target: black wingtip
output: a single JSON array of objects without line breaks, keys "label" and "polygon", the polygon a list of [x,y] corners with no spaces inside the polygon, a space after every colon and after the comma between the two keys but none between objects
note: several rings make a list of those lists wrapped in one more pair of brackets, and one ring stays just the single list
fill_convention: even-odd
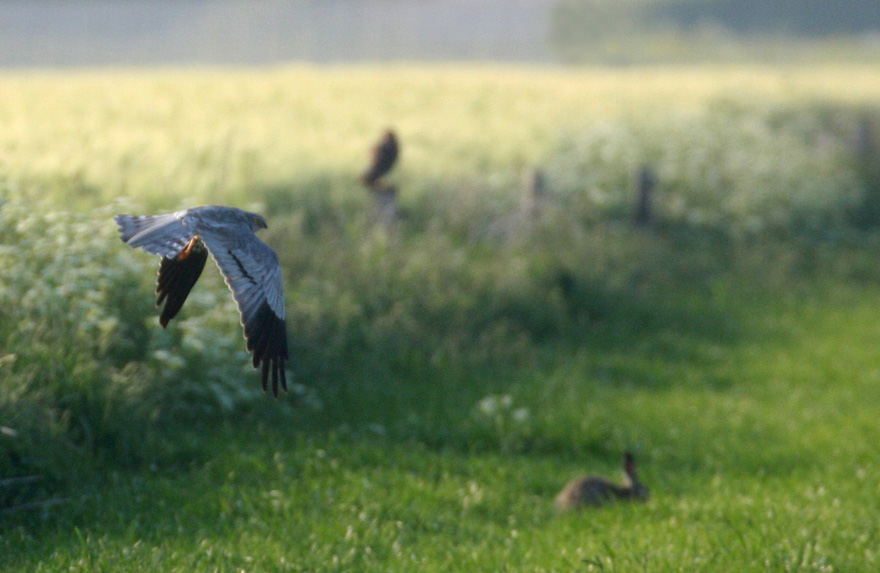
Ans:
[{"label": "black wingtip", "polygon": [[247,349],[253,353],[253,367],[261,370],[261,381],[263,392],[267,392],[271,386],[272,395],[277,398],[280,387],[284,392],[288,391],[286,380],[285,362],[288,358],[287,334],[285,321],[277,316],[265,301],[251,319],[244,326],[245,336],[247,340]]},{"label": "black wingtip", "polygon": [[285,368],[283,359],[278,359],[275,364],[275,372],[273,375],[279,379],[282,389],[285,393],[289,392],[287,387]]},{"label": "black wingtip", "polygon": [[263,360],[259,367],[261,370],[261,381],[263,393],[267,393],[271,383],[271,392],[274,398],[278,399],[279,393],[279,387],[284,393],[288,392],[284,362],[284,358],[275,358],[271,359]]},{"label": "black wingtip", "polygon": [[286,382],[286,377],[283,358],[279,358],[272,360],[272,370],[271,374],[272,378],[272,389],[273,395],[276,399],[278,397],[279,383],[283,392],[287,393],[288,390]]}]

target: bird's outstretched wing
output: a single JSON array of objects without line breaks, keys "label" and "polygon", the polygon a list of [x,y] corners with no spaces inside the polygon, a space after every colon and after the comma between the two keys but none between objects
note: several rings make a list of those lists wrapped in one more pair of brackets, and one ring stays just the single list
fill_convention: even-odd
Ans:
[{"label": "bird's outstretched wing", "polygon": [[286,329],[282,271],[276,253],[258,238],[251,229],[236,229],[235,234],[226,229],[220,230],[212,227],[201,230],[200,237],[213,257],[235,299],[240,315],[248,350],[253,352],[253,367],[262,369],[262,385],[265,392],[270,378],[273,395],[277,396],[279,386],[286,391],[285,363],[288,359],[287,333]]},{"label": "bird's outstretched wing", "polygon": [[174,318],[182,307],[188,295],[202,273],[209,253],[200,239],[194,237],[191,247],[180,252],[176,257],[163,257],[159,267],[156,292],[157,296],[156,306],[164,305],[160,317],[160,325],[165,328],[170,320]]},{"label": "bird's outstretched wing", "polygon": [[172,318],[178,313],[203,269],[207,258],[207,252],[192,229],[185,225],[182,220],[186,211],[171,214],[152,216],[117,215],[115,219],[123,241],[132,246],[163,257],[160,264],[156,292],[158,296],[156,306],[166,302],[160,317],[160,323],[164,329]]},{"label": "bird's outstretched wing", "polygon": [[172,214],[149,216],[116,215],[114,219],[118,226],[122,240],[132,247],[141,248],[150,253],[168,258],[176,257],[189,243],[196,234],[194,230],[184,225],[181,219],[185,212],[179,212]]}]

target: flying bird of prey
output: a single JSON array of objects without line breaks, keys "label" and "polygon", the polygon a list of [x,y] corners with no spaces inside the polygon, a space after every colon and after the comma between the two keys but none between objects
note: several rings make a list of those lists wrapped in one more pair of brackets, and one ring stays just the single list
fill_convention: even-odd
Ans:
[{"label": "flying bird of prey", "polygon": [[253,366],[262,369],[262,387],[265,392],[270,378],[273,395],[277,397],[279,385],[287,392],[285,369],[288,352],[282,272],[276,253],[256,236],[255,231],[268,227],[261,215],[226,206],[203,206],[155,216],[116,215],[115,219],[123,241],[132,246],[162,257],[159,268],[157,286],[157,306],[164,304],[159,320],[163,328],[176,316],[199,277],[210,253],[229,287],[239,310],[248,350],[253,353]]},{"label": "flying bird of prey", "polygon": [[361,180],[366,186],[372,189],[376,186],[377,182],[391,170],[398,158],[399,152],[399,146],[394,130],[388,129],[376,145],[372,148],[372,156],[371,163],[366,172],[362,175]]}]

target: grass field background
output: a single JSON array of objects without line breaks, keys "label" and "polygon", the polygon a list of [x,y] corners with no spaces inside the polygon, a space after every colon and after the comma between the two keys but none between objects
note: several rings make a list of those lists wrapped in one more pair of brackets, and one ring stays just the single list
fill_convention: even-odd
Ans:
[{"label": "grass field background", "polygon": [[[857,143],[880,109],[880,71],[872,67],[565,69],[478,66],[346,67],[210,70],[112,70],[6,73],[0,80],[0,450],[0,478],[41,475],[38,482],[1,486],[0,527],[0,569],[13,571],[128,570],[874,570],[879,559],[880,472],[875,455],[880,414],[880,243],[876,234],[877,151],[860,152]],[[233,304],[215,268],[209,267],[175,324],[162,331],[151,303],[156,260],[120,243],[111,218],[117,212],[162,212],[208,202],[264,211],[270,228],[261,235],[280,255],[285,274],[294,392],[276,401],[261,394],[257,375],[249,367]],[[618,505],[573,515],[556,515],[551,500],[567,480],[585,471],[615,476],[623,450],[634,450],[652,497],[646,505]],[[356,181],[375,137],[388,125],[398,129],[403,159],[391,179],[400,191],[401,221],[390,235],[374,223],[372,200]],[[630,225],[633,174],[646,161],[658,173],[657,223],[646,230]],[[537,218],[520,213],[522,172],[534,166],[545,169],[549,196]],[[61,502],[28,510],[14,508],[54,500]]]}]

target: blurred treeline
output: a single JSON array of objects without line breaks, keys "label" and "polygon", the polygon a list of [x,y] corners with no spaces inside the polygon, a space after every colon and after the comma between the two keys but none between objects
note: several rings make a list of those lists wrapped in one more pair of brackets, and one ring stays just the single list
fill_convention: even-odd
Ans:
[{"label": "blurred treeline", "polygon": [[833,2],[818,0],[671,0],[657,5],[647,12],[660,18],[667,17],[683,25],[691,26],[710,21],[734,31],[746,34],[763,33],[783,33],[801,36],[819,37],[837,34],[856,34],[880,31],[880,3],[857,0],[840,0]]},{"label": "blurred treeline", "polygon": [[635,0],[614,3],[591,0],[560,0],[552,9],[549,39],[555,53],[569,62],[613,63],[624,64],[651,61],[691,61],[725,60],[737,61],[868,60],[880,57],[880,3],[851,0],[832,2],[817,0]]},{"label": "blurred treeline", "polygon": [[174,0],[75,0],[60,2],[48,0],[0,1],[0,66],[40,66],[160,64],[261,64],[296,61],[321,63],[363,61],[458,61],[557,62],[603,64],[712,61],[866,61],[880,58],[880,4],[866,1],[774,0],[628,0],[617,2],[598,0],[325,0],[242,0],[178,2]]}]

